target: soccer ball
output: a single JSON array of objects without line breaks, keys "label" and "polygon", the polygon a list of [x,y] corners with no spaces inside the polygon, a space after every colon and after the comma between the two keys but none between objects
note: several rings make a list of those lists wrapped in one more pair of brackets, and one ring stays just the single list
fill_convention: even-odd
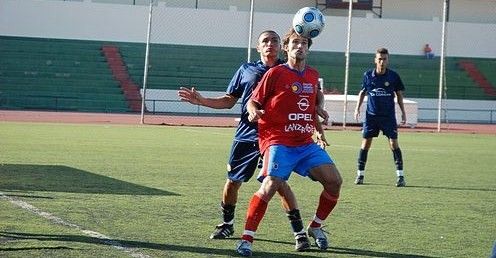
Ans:
[{"label": "soccer ball", "polygon": [[305,7],[298,10],[298,11],[293,18],[292,24],[294,29],[298,35],[309,38],[314,38],[318,36],[322,31],[325,25],[325,20],[323,15],[320,10],[314,7]]}]

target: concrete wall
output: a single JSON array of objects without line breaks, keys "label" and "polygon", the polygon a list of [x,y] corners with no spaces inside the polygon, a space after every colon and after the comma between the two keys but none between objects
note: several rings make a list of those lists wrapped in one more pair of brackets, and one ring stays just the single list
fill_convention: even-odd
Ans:
[{"label": "concrete wall", "polygon": [[[144,5],[131,5],[68,1],[2,0],[0,4],[0,35],[97,40],[132,42],[146,42],[148,7]],[[248,47],[249,13],[246,11],[239,11],[237,6],[230,6],[230,10],[182,8],[168,7],[165,2],[160,2],[153,11],[152,42],[182,44],[241,47]],[[351,52],[371,53],[379,46],[387,46],[393,54],[421,54],[422,45],[430,42],[435,52],[439,51],[441,39],[441,23],[438,19],[428,20],[380,19],[369,15],[364,18],[353,18]],[[448,27],[447,48],[447,56],[480,57],[496,58],[496,24],[484,23],[474,23],[450,22]],[[347,18],[340,16],[326,16],[327,21],[325,30],[315,41],[313,49],[325,51],[344,51],[346,46],[347,28]],[[254,17],[254,34],[268,28],[274,29],[281,34],[287,32],[293,14],[279,13],[257,12]]]},{"label": "concrete wall", "polygon": [[[437,17],[442,17],[443,0],[374,0],[374,6],[380,6],[380,1],[382,1],[382,17],[390,19],[400,19],[423,20],[430,21]],[[455,22],[492,23],[496,23],[496,1],[488,0],[457,0],[455,1],[450,1],[449,12],[449,20]],[[248,12],[250,9],[250,1],[246,0],[154,0],[155,3],[165,3],[166,6],[171,7],[225,10],[229,10],[233,7],[240,11],[244,11]],[[305,6],[315,6],[316,0],[254,0],[254,9],[258,12],[283,13],[292,14],[296,10]],[[102,3],[109,3],[125,5],[148,5],[151,0],[49,0],[52,1],[66,1]],[[348,16],[348,10],[332,9],[324,9],[325,14],[331,16]],[[370,11],[353,10],[353,15],[357,17],[365,17]],[[317,3],[325,3],[325,0],[318,0]],[[318,7],[323,9],[323,5]]]},{"label": "concrete wall", "polygon": [[[214,109],[201,106],[192,105],[186,102],[179,101],[176,90],[169,90],[147,89],[146,104],[147,111],[161,113],[173,113],[202,114],[231,115],[235,116],[240,114],[241,106],[236,104],[232,109]],[[485,123],[496,124],[496,101],[447,100],[443,100],[442,105],[442,117],[443,121],[454,122]],[[413,98],[411,99],[405,99],[405,106],[407,113],[407,124],[413,127],[419,122],[430,122],[437,121],[438,111],[438,99],[431,99]],[[343,122],[343,115],[344,95],[326,95],[326,109],[329,113],[332,121],[339,123]],[[354,123],[353,114],[357,99],[357,95],[348,95],[347,104],[347,123]],[[216,92],[206,91],[201,94],[207,97],[215,97],[223,95],[223,92]],[[365,110],[365,104],[361,107]],[[398,120],[400,114],[397,112]]]}]

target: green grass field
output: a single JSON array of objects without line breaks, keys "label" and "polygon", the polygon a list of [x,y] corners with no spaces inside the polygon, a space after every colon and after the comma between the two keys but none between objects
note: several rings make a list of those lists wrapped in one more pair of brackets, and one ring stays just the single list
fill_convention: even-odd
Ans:
[{"label": "green grass field", "polygon": [[[227,240],[208,240],[214,226],[220,221],[219,204],[225,177],[226,162],[234,130],[230,128],[204,128],[186,127],[13,123],[1,122],[0,127],[0,257],[217,257],[236,256],[234,248],[242,228],[248,200],[259,185],[255,180],[242,186],[236,214],[236,238]],[[330,234],[332,248],[323,253],[314,247],[311,252],[295,253],[289,224],[278,199],[272,201],[258,232],[254,247],[254,256],[266,257],[488,257],[496,235],[496,183],[495,136],[467,134],[400,133],[400,143],[403,150],[407,188],[396,188],[392,156],[383,137],[376,139],[369,155],[365,186],[354,186],[355,162],[361,138],[359,131],[326,131],[332,146],[328,150],[336,161],[344,180],[340,202],[325,224]],[[310,220],[315,210],[321,186],[294,174],[289,181],[297,196],[304,220]],[[99,238],[94,232],[106,235]]]}]

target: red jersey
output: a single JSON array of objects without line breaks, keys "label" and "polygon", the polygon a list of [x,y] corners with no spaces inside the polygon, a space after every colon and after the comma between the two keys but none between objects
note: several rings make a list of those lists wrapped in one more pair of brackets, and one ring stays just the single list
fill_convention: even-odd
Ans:
[{"label": "red jersey", "polygon": [[265,113],[258,121],[259,131],[259,145],[262,153],[271,145],[280,144],[287,146],[299,146],[314,142],[312,137],[315,128],[316,110],[316,99],[318,88],[318,81],[319,75],[318,71],[307,65],[303,72],[299,72],[290,68],[285,63],[269,69],[265,74],[255,89],[251,99],[260,104]]}]

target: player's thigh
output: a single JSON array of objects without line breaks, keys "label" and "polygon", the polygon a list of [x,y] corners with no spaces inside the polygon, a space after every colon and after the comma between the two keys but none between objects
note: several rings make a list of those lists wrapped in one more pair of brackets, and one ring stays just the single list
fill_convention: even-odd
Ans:
[{"label": "player's thigh", "polygon": [[342,178],[335,164],[324,164],[319,166],[315,167],[310,170],[310,177],[314,180],[320,182],[326,190],[326,191],[339,193],[339,190],[342,183]]},{"label": "player's thigh", "polygon": [[379,136],[380,128],[377,122],[377,119],[373,117],[367,116],[363,124],[362,133],[363,138],[371,138]]},{"label": "player's thigh", "polygon": [[260,154],[258,144],[257,142],[244,142],[234,141],[232,146],[230,155],[229,160],[227,165],[228,177],[230,180],[238,182],[247,182],[253,175],[257,167]]},{"label": "player's thigh", "polygon": [[298,155],[295,155],[294,148],[281,145],[271,145],[265,152],[263,156],[263,165],[261,170],[257,179],[261,182],[266,176],[271,176],[280,178],[284,180],[288,180],[291,173],[293,171],[298,159]]},{"label": "player's thigh", "polygon": [[398,127],[397,126],[397,122],[395,118],[394,117],[392,118],[384,118],[381,123],[381,129],[383,133],[387,138],[392,139],[397,139],[398,135],[398,130],[397,132]]},{"label": "player's thigh", "polygon": [[334,162],[327,152],[315,143],[313,143],[306,146],[304,150],[300,155],[301,158],[294,169],[294,171],[302,176],[310,176],[310,173],[313,168],[318,167],[325,164],[333,164]]}]

